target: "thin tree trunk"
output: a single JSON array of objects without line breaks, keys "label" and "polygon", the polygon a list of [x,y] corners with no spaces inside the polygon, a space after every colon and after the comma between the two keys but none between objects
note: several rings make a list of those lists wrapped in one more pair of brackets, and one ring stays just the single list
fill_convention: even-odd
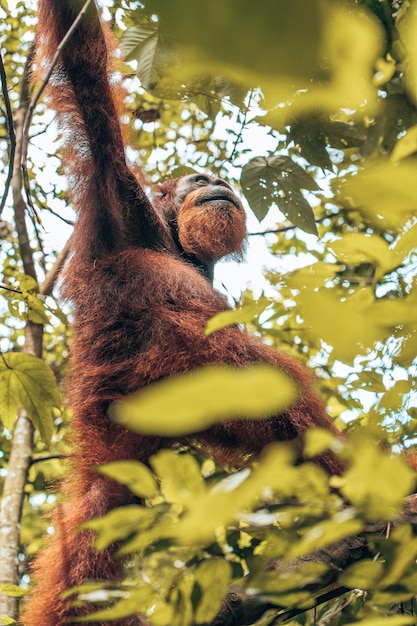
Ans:
[{"label": "thin tree trunk", "polygon": [[[28,472],[33,452],[33,426],[25,411],[20,409],[12,436],[12,445],[7,474],[4,483],[3,496],[0,508],[0,584],[18,585],[19,581],[18,559],[20,548],[20,536],[21,518]],[[22,194],[21,156],[24,120],[29,103],[28,76],[31,55],[30,53],[22,79],[20,105],[15,115],[15,128],[17,141],[15,154],[12,184],[13,206],[21,256],[25,274],[37,279],[31,246],[26,224],[26,203]],[[43,326],[28,321],[25,330],[25,343],[23,351],[38,357],[42,357]],[[17,620],[18,612],[18,599],[0,592],[0,616],[5,616]]]}]

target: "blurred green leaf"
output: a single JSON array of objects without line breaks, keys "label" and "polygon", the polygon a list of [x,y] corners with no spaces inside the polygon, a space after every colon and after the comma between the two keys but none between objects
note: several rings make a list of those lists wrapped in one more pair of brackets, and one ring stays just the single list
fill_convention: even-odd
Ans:
[{"label": "blurred green leaf", "polygon": [[403,504],[403,498],[410,494],[416,485],[416,475],[403,459],[398,457],[389,457],[385,452],[380,450],[374,440],[359,432],[354,438],[354,444],[351,449],[350,458],[350,466],[341,480],[341,491],[348,501],[358,508],[367,519],[372,521],[379,520],[388,520],[401,511]]},{"label": "blurred green leaf", "polygon": [[350,174],[334,183],[334,187],[343,199],[355,207],[371,221],[377,228],[399,230],[410,217],[417,214],[417,193],[415,187],[415,179],[417,163],[412,159],[395,163],[389,163],[382,161],[373,164],[354,174]]},{"label": "blurred green leaf", "polygon": [[102,551],[114,542],[127,540],[132,535],[139,532],[143,532],[152,526],[156,515],[155,510],[135,505],[127,505],[123,507],[114,509],[102,517],[84,523],[82,527],[92,529],[97,535],[95,542],[95,546],[98,551]]},{"label": "blurred green leaf", "polygon": [[390,159],[393,162],[400,161],[400,160],[412,155],[417,152],[417,124],[407,130],[406,134],[399,138],[395,145],[392,153]]},{"label": "blurred green leaf", "polygon": [[381,582],[381,586],[389,587],[401,584],[403,580],[412,569],[416,570],[417,546],[417,539],[413,534],[411,527],[408,524],[394,529],[390,537],[391,541],[397,544],[395,550],[386,566],[386,572]]},{"label": "blurred green leaf", "polygon": [[177,436],[201,431],[216,423],[232,419],[262,419],[269,415],[281,412],[297,398],[297,390],[293,381],[281,371],[268,365],[259,364],[246,368],[236,368],[225,366],[210,366],[168,379],[150,386],[125,401],[116,402],[112,405],[110,413],[112,419],[140,433],[167,436]]},{"label": "blurred green leaf", "polygon": [[328,247],[335,255],[339,261],[351,265],[359,265],[362,263],[370,263],[376,266],[376,276],[378,279],[398,266],[402,260],[396,251],[390,249],[387,243],[383,238],[376,235],[369,235],[362,233],[347,233],[340,239],[329,243]]},{"label": "blurred green leaf", "polygon": [[0,592],[8,596],[13,597],[22,597],[26,595],[27,595],[28,591],[17,585],[7,584],[0,584]]},{"label": "blurred green leaf", "polygon": [[152,457],[151,464],[157,474],[160,481],[162,491],[166,499],[170,502],[187,504],[194,498],[206,492],[205,484],[202,477],[199,465],[194,457],[190,455],[179,455],[171,450],[163,450]]},{"label": "blurred green leaf", "polygon": [[363,559],[359,563],[355,563],[347,567],[339,576],[339,583],[353,589],[356,588],[366,590],[372,590],[382,578],[384,571],[384,565],[379,561],[375,561],[367,559]]},{"label": "blurred green leaf", "polygon": [[144,498],[154,496],[157,490],[157,484],[150,470],[143,464],[137,461],[132,460],[120,461],[113,461],[99,467],[98,470],[101,474],[105,475],[128,487],[134,494]]},{"label": "blurred green leaf", "polygon": [[415,624],[415,620],[414,616],[398,615],[385,616],[365,618],[355,622],[359,626],[402,626],[408,624]]},{"label": "blurred green leaf", "polygon": [[[319,4],[308,0],[295,0],[289,5],[282,0],[265,0],[262,11],[249,0],[231,0],[226,4],[220,0],[214,0],[209,11],[202,0],[197,0],[191,4],[186,0],[177,0],[175,6],[168,0],[147,0],[146,7],[150,13],[154,12],[159,16],[163,32],[182,43],[184,51],[181,66],[182,78],[197,73],[216,70],[220,67],[223,74],[228,66],[234,75],[251,76],[259,73],[307,77],[317,66],[318,47],[320,38]],[[266,39],[270,43],[267,57],[262,53]],[[298,35],[296,44],[292,36],[295,31]],[[204,28],[200,27],[204,15]]]},{"label": "blurred green leaf", "polygon": [[270,303],[267,299],[260,299],[262,300],[232,310],[222,311],[209,320],[206,326],[205,335],[208,336],[216,331],[229,326],[242,323],[249,323],[254,320],[254,318],[261,314]]},{"label": "blurred green leaf", "polygon": [[403,44],[404,44],[408,55],[405,77],[406,83],[415,103],[417,102],[417,7],[414,1],[413,2],[408,3],[408,10],[404,18],[399,23],[399,30]]},{"label": "blurred green leaf", "polygon": [[363,528],[363,522],[358,519],[354,519],[352,511],[347,513],[343,510],[339,515],[335,515],[331,520],[324,521],[312,526],[304,533],[300,539],[287,553],[286,558],[290,560],[312,553],[325,547],[349,537],[360,533]]},{"label": "blurred green leaf", "polygon": [[220,606],[222,599],[226,596],[231,577],[231,567],[224,559],[211,559],[203,561],[197,568],[195,575],[195,580],[202,593],[201,601],[198,604],[195,613],[195,623],[200,624],[211,623],[216,616]]}]

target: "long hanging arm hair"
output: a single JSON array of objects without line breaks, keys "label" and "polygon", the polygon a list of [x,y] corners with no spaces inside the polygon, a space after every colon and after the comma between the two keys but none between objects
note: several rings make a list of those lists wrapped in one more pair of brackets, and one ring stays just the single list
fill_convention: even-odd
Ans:
[{"label": "long hanging arm hair", "polygon": [[[73,247],[82,258],[94,259],[130,245],[143,245],[156,249],[170,248],[172,244],[166,228],[139,184],[126,162],[124,141],[120,121],[121,102],[124,94],[119,82],[110,80],[116,45],[111,32],[101,24],[94,0],[88,7],[68,44],[64,48],[52,73],[46,92],[51,106],[57,111],[59,123],[64,139],[66,170],[73,202],[79,213]],[[47,69],[58,47],[82,7],[80,0],[45,0],[39,3],[38,35],[36,57],[37,73],[41,76]]]}]

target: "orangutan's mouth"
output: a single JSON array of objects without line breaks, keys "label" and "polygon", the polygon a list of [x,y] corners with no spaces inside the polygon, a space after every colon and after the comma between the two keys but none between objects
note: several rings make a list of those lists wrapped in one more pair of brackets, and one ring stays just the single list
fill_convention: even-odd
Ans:
[{"label": "orangutan's mouth", "polygon": [[236,196],[232,192],[225,189],[220,192],[216,189],[210,190],[208,189],[201,193],[198,199],[198,204],[203,204],[209,202],[213,202],[217,201],[230,203],[236,208],[240,210],[241,206]]}]

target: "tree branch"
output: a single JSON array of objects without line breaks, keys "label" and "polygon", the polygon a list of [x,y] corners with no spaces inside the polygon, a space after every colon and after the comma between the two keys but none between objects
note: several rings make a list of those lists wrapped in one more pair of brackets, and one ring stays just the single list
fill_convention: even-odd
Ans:
[{"label": "tree branch", "polygon": [[16,138],[12,111],[8,91],[6,73],[0,49],[0,76],[2,87],[2,91],[6,109],[6,125],[8,133],[9,149],[9,160],[8,173],[6,179],[4,191],[0,204],[0,217],[5,206],[13,174],[14,161],[16,146]]},{"label": "tree branch", "polygon": [[52,292],[61,271],[69,254],[71,248],[71,244],[72,238],[70,237],[67,241],[62,251],[57,256],[53,265],[46,274],[45,278],[41,285],[40,284],[39,293],[42,295],[50,295]]}]

